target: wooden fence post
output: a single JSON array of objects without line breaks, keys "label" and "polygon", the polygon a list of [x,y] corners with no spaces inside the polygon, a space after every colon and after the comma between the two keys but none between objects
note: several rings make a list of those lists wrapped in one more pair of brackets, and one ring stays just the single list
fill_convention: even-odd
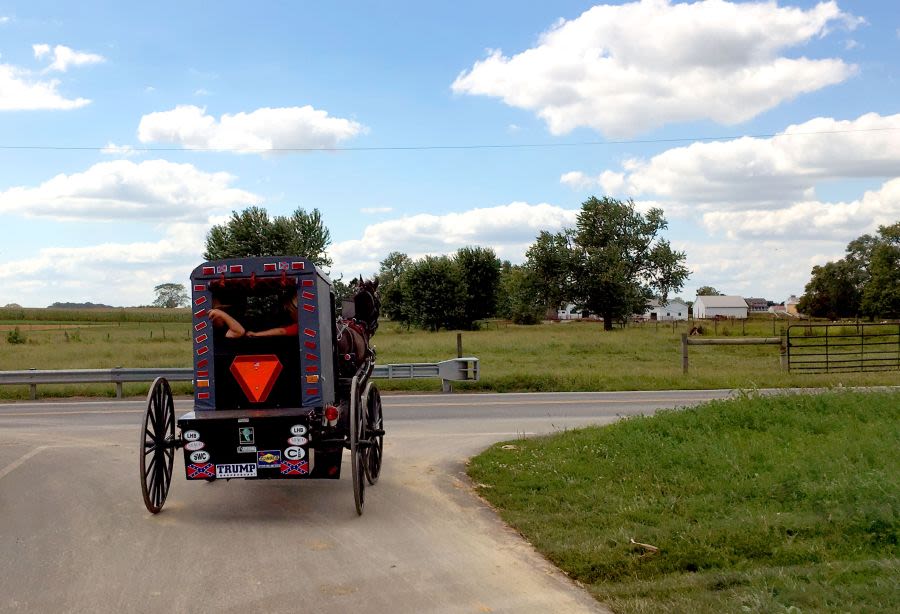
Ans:
[{"label": "wooden fence post", "polygon": [[457,346],[457,356],[458,358],[462,358],[463,354],[462,349],[462,333],[457,333],[457,338],[456,342]]},{"label": "wooden fence post", "polygon": [[682,350],[682,361],[683,375],[688,373],[689,358],[688,360],[688,334],[683,332],[681,336]]}]

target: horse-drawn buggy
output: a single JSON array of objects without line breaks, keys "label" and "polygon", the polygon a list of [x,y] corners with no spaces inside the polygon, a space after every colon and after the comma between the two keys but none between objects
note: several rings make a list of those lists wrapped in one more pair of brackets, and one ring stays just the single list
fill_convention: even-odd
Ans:
[{"label": "horse-drawn buggy", "polygon": [[141,432],[140,477],[144,502],[149,511],[156,514],[163,508],[172,479],[175,450],[183,449],[186,480],[193,481],[228,479],[339,479],[344,449],[349,450],[355,507],[359,514],[363,512],[365,483],[375,484],[381,471],[384,432],[381,401],[377,387],[370,380],[376,356],[368,340],[377,328],[379,305],[376,282],[354,281],[355,295],[338,319],[332,285],[328,277],[309,260],[299,257],[256,257],[205,262],[191,274],[194,389],[194,410],[176,419],[171,389],[166,379],[158,378],[151,387]]}]

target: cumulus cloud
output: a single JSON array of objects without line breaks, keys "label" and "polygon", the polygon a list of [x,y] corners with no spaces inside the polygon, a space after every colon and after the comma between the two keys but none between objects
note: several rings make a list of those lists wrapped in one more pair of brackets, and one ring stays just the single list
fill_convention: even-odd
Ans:
[{"label": "cumulus cloud", "polygon": [[848,202],[829,203],[816,201],[802,201],[780,209],[733,211],[714,211],[703,214],[702,223],[710,232],[722,234],[730,238],[785,238],[793,240],[814,239],[830,239],[846,242],[879,226],[894,224],[900,217],[900,177],[887,182],[878,190],[866,191],[860,199]]},{"label": "cumulus cloud", "polygon": [[500,258],[521,261],[525,251],[541,230],[557,231],[574,225],[577,211],[544,203],[532,205],[524,202],[514,202],[510,204],[439,215],[423,214],[407,216],[370,225],[365,229],[362,238],[335,243],[328,252],[335,262],[334,270],[353,274],[377,271],[379,262],[392,251],[401,251],[416,259],[425,255],[449,254],[466,245],[491,246]]},{"label": "cumulus cloud", "polygon": [[544,120],[552,134],[565,134],[582,125],[614,137],[631,136],[669,123],[709,119],[722,124],[738,124],[797,96],[846,80],[857,68],[836,58],[817,59],[786,57],[785,51],[827,34],[835,26],[853,29],[863,21],[840,10],[835,1],[823,2],[807,10],[778,6],[775,2],[739,3],[717,0],[673,4],[670,0],[642,0],[620,5],[596,5],[573,20],[562,20],[541,36],[536,46],[509,57],[496,49],[458,76],[451,87],[455,93],[498,97],[510,106],[531,110]]},{"label": "cumulus cloud", "polygon": [[55,79],[36,79],[26,70],[7,64],[0,64],[0,111],[45,110],[67,110],[79,108],[91,104],[89,99],[79,97],[73,99],[67,98],[58,92],[60,82]]},{"label": "cumulus cloud", "polygon": [[[152,288],[158,284],[170,282],[185,283],[192,269],[201,261],[205,235],[210,223],[177,223],[165,224],[163,237],[157,240],[131,243],[109,242],[83,247],[50,247],[41,249],[37,254],[24,259],[5,262],[0,269],[0,283],[4,290],[4,295],[21,304],[32,306],[45,306],[54,301],[99,302],[119,306],[149,304],[154,298]],[[34,278],[55,280],[51,289],[45,282],[34,282]]]},{"label": "cumulus cloud", "polygon": [[137,163],[126,160],[116,160],[97,164],[82,173],[60,174],[35,187],[14,187],[0,193],[0,212],[34,217],[44,217],[63,221],[82,220],[117,221],[127,219],[181,221],[196,221],[205,219],[213,212],[257,203],[262,199],[254,194],[231,186],[236,178],[225,172],[207,173],[189,164],[178,164],[162,160],[153,160]]},{"label": "cumulus cloud", "polygon": [[178,144],[186,148],[236,151],[240,153],[256,153],[282,149],[335,148],[344,141],[364,132],[366,128],[356,121],[329,116],[327,112],[308,105],[303,107],[261,108],[249,113],[225,114],[218,119],[206,113],[206,109],[192,105],[181,105],[169,111],[157,112],[142,116],[138,130],[138,137],[141,142],[166,142]]},{"label": "cumulus cloud", "polygon": [[563,174],[559,181],[576,188],[603,187],[607,192],[632,197],[651,195],[665,202],[666,209],[676,214],[692,211],[781,209],[798,201],[814,198],[816,184],[841,179],[897,176],[900,168],[900,114],[885,116],[869,112],[854,120],[839,120],[823,117],[790,126],[778,136],[767,138],[745,137],[728,141],[692,144],[667,150],[647,160],[626,160],[620,172],[606,170],[594,177],[578,170]]},{"label": "cumulus cloud", "polygon": [[57,45],[51,48],[49,44],[33,44],[34,57],[40,60],[46,57],[52,57],[52,63],[44,70],[47,72],[51,71],[66,72],[70,66],[80,66],[105,62],[105,58],[101,55],[90,53],[77,51],[63,45]]}]

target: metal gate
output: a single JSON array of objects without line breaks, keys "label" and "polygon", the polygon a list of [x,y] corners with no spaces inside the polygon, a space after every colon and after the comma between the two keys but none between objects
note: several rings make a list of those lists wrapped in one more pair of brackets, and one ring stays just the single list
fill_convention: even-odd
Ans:
[{"label": "metal gate", "polygon": [[900,370],[900,323],[886,324],[809,324],[791,325],[787,330],[787,344],[788,366],[790,372],[813,373],[869,372]]}]

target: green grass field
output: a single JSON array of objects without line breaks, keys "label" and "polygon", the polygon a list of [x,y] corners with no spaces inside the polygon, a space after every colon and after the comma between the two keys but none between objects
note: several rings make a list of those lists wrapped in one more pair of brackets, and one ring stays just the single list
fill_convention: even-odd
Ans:
[{"label": "green grass field", "polygon": [[[468,471],[483,496],[540,551],[617,612],[900,612],[900,563],[897,559],[900,519],[900,393],[833,392],[819,395],[753,396],[596,427],[496,445],[472,460]],[[659,551],[632,544],[631,540],[656,547]]]},{"label": "green grass field", "polygon": [[[680,337],[688,325],[645,324],[605,332],[597,322],[571,322],[525,326],[490,323],[484,330],[463,332],[463,354],[480,358],[481,382],[456,384],[455,390],[484,391],[581,391],[785,387],[815,387],[900,384],[900,373],[821,375],[789,374],[781,370],[778,346],[690,347],[690,375],[681,374]],[[0,321],[0,370],[133,367],[191,367],[190,315],[187,310],[94,310],[77,312],[77,318],[65,319],[70,310],[21,310]],[[456,332],[408,331],[395,323],[384,322],[373,340],[380,363],[430,362],[456,356]],[[780,335],[782,323],[759,317],[744,324],[720,323],[715,329],[707,323],[707,336],[772,336],[773,328]],[[114,387],[85,385],[39,388],[40,395],[111,395]],[[436,380],[382,381],[378,385],[384,390],[440,390]],[[0,398],[28,398],[26,387],[2,387]],[[8,332],[17,326],[26,343],[12,344],[7,341]],[[144,394],[147,384],[126,385],[126,394]],[[189,385],[176,385],[176,392],[189,393]]]}]

